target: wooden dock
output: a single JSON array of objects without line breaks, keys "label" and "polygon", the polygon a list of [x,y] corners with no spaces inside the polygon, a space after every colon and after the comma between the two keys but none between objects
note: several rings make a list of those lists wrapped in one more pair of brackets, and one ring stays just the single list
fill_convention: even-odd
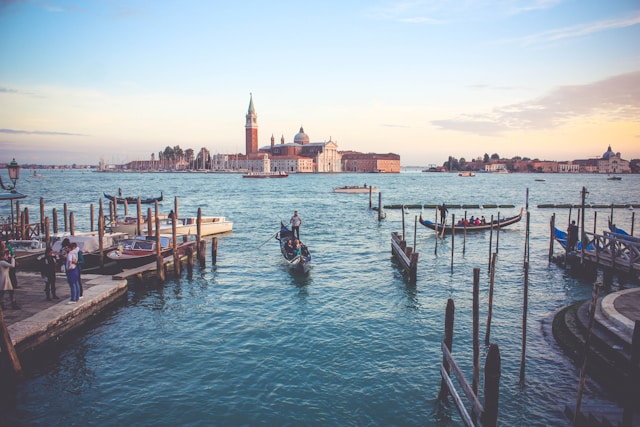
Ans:
[{"label": "wooden dock", "polygon": [[391,232],[391,243],[392,253],[399,262],[403,268],[409,275],[409,280],[412,284],[416,282],[419,253],[414,252],[413,248],[407,245],[405,240],[395,232]]},{"label": "wooden dock", "polygon": [[615,272],[619,272],[629,274],[640,274],[640,239],[629,236],[607,232],[600,234],[585,232],[586,240],[582,246],[584,250],[577,251],[576,256],[583,262],[591,264],[600,268],[609,269]]}]

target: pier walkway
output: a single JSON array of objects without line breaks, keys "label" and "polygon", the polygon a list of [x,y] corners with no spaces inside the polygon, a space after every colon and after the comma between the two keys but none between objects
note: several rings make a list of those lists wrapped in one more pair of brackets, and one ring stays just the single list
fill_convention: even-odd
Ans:
[{"label": "pier walkway", "polygon": [[15,290],[16,301],[21,308],[16,310],[10,308],[8,295],[5,294],[5,307],[3,311],[5,323],[14,346],[18,355],[28,350],[32,350],[51,339],[56,340],[62,335],[84,324],[87,319],[98,314],[106,307],[125,295],[127,290],[127,280],[113,280],[111,276],[88,274],[82,274],[83,296],[76,304],[68,304],[70,294],[65,275],[61,272],[57,276],[56,285],[58,300],[46,301],[44,290],[44,280],[38,273],[17,272],[17,276],[19,288]]}]

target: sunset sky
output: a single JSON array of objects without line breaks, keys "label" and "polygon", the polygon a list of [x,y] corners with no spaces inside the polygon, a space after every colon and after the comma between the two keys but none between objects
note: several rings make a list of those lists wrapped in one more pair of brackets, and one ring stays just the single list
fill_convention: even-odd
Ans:
[{"label": "sunset sky", "polygon": [[213,153],[245,153],[245,116],[251,92],[258,117],[259,146],[269,145],[271,136],[291,142],[302,125],[313,143],[333,139],[341,150],[400,154],[402,166],[441,164],[450,156],[470,160],[485,153],[555,160],[601,157],[609,145],[625,159],[640,158],[640,2],[636,0],[481,0],[455,1],[433,0],[249,1],[161,0],[121,1],[0,0],[0,163],[16,158],[19,163],[66,164],[97,164],[102,156],[108,164],[147,159],[167,146],[209,150]]}]

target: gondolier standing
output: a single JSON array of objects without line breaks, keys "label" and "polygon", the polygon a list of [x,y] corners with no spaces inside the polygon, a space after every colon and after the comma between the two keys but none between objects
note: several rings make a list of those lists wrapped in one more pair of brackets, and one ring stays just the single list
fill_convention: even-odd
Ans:
[{"label": "gondolier standing", "polygon": [[441,224],[444,224],[445,222],[448,211],[447,207],[446,207],[445,203],[442,203],[442,205],[438,207],[438,208],[440,212],[440,218]]},{"label": "gondolier standing", "polygon": [[292,227],[292,233],[294,237],[295,238],[299,239],[299,230],[301,223],[302,225],[302,220],[298,215],[298,210],[294,211],[294,214],[290,220],[290,223]]}]

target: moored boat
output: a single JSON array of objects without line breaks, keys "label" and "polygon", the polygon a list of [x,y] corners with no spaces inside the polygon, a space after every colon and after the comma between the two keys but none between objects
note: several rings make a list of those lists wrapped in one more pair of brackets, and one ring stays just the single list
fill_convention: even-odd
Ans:
[{"label": "moored boat", "polygon": [[359,186],[352,186],[334,187],[333,191],[337,193],[363,193],[376,192],[378,188],[369,186],[365,185],[361,187]]},{"label": "moored boat", "polygon": [[470,172],[466,171],[468,172],[460,172],[458,175],[458,176],[463,177],[475,177],[476,175],[476,173],[474,172]]},{"label": "moored boat", "polygon": [[279,172],[250,172],[246,174],[243,175],[243,178],[284,178],[288,177],[288,173],[281,171]]},{"label": "moored boat", "polygon": [[[232,231],[233,227],[233,222],[228,220],[223,216],[201,216],[201,236],[207,236]],[[125,232],[131,235],[142,234],[146,234],[148,229],[148,222],[143,218],[141,218],[141,226],[142,230],[138,234],[138,227],[137,218],[132,216],[118,217],[115,222],[110,225],[110,229],[115,232]],[[176,230],[177,234],[188,234],[197,235],[197,217],[181,217],[176,219]],[[157,216],[160,218],[160,233],[168,234],[172,233],[172,220],[168,215],[162,214]],[[152,223],[152,228],[155,233],[155,223]]]},{"label": "moored boat", "polygon": [[501,228],[518,222],[522,219],[523,209],[522,207],[520,213],[514,216],[488,222],[482,223],[478,225],[474,225],[468,224],[469,225],[459,224],[454,225],[448,224],[438,224],[422,218],[422,213],[420,214],[419,221],[422,225],[439,233],[450,233],[454,231],[457,233],[466,231],[471,232]]},{"label": "moored boat", "polygon": [[306,245],[301,242],[299,248],[293,248],[293,250],[288,250],[287,245],[289,241],[294,241],[293,234],[291,230],[282,222],[280,231],[276,234],[275,238],[279,240],[281,253],[289,270],[296,273],[303,274],[308,273],[311,268],[312,257]]},{"label": "moored boat", "polygon": [[[116,262],[118,269],[127,269],[139,267],[154,262],[158,254],[156,236],[140,236],[130,239],[126,239],[120,242],[117,249],[112,251],[107,254],[107,258]],[[160,235],[160,256],[166,257],[172,254],[173,248],[173,240],[171,235]],[[179,241],[177,247],[179,256],[184,254],[187,247],[196,244],[195,240],[185,235],[181,235],[176,237]]]},{"label": "moored boat", "polygon": [[[125,200],[129,204],[137,204],[138,197],[129,196],[125,197],[119,197],[105,193],[103,193],[104,197],[112,201],[116,201],[121,204],[125,204]],[[163,201],[163,194],[161,191],[161,195],[158,197],[140,198],[141,204],[150,204]]]}]

